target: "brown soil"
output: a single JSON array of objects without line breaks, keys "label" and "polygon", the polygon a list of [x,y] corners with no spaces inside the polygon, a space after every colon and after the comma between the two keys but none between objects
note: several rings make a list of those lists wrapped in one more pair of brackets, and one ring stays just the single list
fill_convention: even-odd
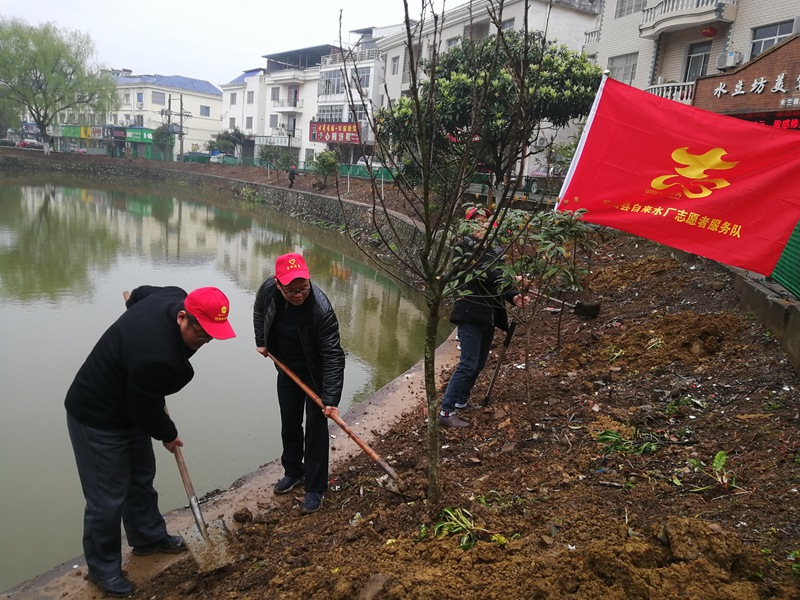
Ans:
[{"label": "brown soil", "polygon": [[[471,397],[476,406],[464,412],[472,428],[440,431],[444,496],[435,506],[425,500],[427,484],[426,431],[422,398],[414,397],[419,412],[400,421],[372,447],[401,474],[405,495],[393,494],[377,485],[381,470],[363,454],[336,466],[322,511],[303,517],[297,511],[301,493],[275,498],[276,505],[257,515],[243,508],[236,516],[242,527],[234,533],[247,558],[218,572],[201,575],[188,555],[136,590],[137,599],[465,599],[725,599],[800,598],[800,581],[791,558],[800,551],[800,529],[797,512],[800,481],[799,378],[768,331],[740,310],[731,272],[711,261],[677,259],[669,249],[626,235],[607,233],[596,255],[590,289],[582,298],[601,302],[601,314],[594,320],[540,306],[509,347],[488,408],[479,408],[494,368],[494,353]],[[443,509],[470,511],[475,546],[460,548],[464,533],[445,535]],[[713,458],[724,450],[728,463],[715,471]],[[310,178],[300,178],[296,187],[310,190]],[[230,177],[236,167],[209,165],[221,169]]]},{"label": "brown soil", "polygon": [[[364,455],[336,467],[322,511],[302,518],[297,509],[302,494],[277,499],[277,507],[257,515],[241,510],[242,527],[236,534],[248,558],[213,575],[198,575],[191,559],[179,562],[138,592],[136,598],[345,599],[473,598],[700,599],[800,598],[800,587],[789,557],[800,550],[800,528],[797,517],[800,453],[798,402],[800,381],[770,333],[740,310],[731,273],[712,261],[676,259],[670,249],[622,234],[607,234],[597,254],[590,290],[583,299],[602,302],[599,318],[589,320],[540,306],[508,350],[489,407],[466,410],[471,429],[441,431],[443,498],[435,507],[425,500],[427,485],[426,431],[422,398],[419,413],[400,422],[373,447],[403,478],[405,496],[394,495],[375,484],[382,472]],[[470,512],[477,541],[469,550],[460,548],[461,535],[435,535],[444,521],[443,508]],[[484,396],[495,365],[491,360],[472,395],[476,405]],[[596,438],[609,430],[620,435],[615,447]],[[728,462],[715,472],[714,457],[722,450]]]}]

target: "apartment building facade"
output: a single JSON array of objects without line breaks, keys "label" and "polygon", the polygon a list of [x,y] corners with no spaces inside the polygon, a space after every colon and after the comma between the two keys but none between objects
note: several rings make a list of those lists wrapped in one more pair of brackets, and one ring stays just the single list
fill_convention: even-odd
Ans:
[{"label": "apartment building facade", "polygon": [[[244,148],[243,157],[257,157],[261,146],[267,144],[284,146],[296,156],[301,165],[322,150],[337,148],[346,161],[353,163],[363,155],[371,155],[374,136],[369,119],[375,110],[388,104],[390,98],[397,98],[408,92],[409,78],[405,24],[396,24],[383,27],[370,27],[349,32],[356,40],[344,49],[334,46],[320,46],[262,56],[268,62],[265,68],[251,69],[220,88],[224,91],[222,129],[238,128],[252,138],[253,144]],[[585,31],[593,27],[596,19],[596,10],[591,0],[555,0],[548,10],[548,0],[532,0],[528,9],[529,29],[547,30],[547,37],[578,52],[583,44]],[[448,11],[444,17],[442,51],[466,35],[481,39],[495,32],[487,12],[487,0],[479,0]],[[502,25],[513,30],[523,27],[525,0],[507,0]],[[433,28],[432,21],[424,27]]]},{"label": "apartment building facade", "polygon": [[[586,0],[554,0],[551,6],[547,0],[533,0],[528,2],[527,13],[529,31],[544,31],[547,39],[579,52],[584,44],[584,32],[593,27],[598,13],[593,2]],[[430,58],[434,52],[445,52],[466,37],[480,40],[494,34],[497,30],[488,13],[489,1],[476,1],[452,9],[444,15],[438,49],[433,47],[433,22],[424,23],[422,32],[415,37],[422,42],[417,50],[423,58]],[[390,98],[398,98],[409,93],[411,82],[410,61],[405,33],[401,32],[378,41],[377,46],[385,59],[385,87],[387,93],[380,104],[387,106]],[[501,27],[508,30],[519,30],[524,27],[526,2],[522,0],[507,0],[502,14]],[[566,142],[575,129],[548,130],[546,122],[536,142],[541,149],[550,144]],[[526,172],[532,170],[536,163],[543,164],[547,161],[546,152],[535,153],[528,158]]]},{"label": "apartment building facade", "polygon": [[301,163],[312,158],[318,152],[325,150],[327,144],[310,140],[309,133],[310,125],[317,117],[317,95],[320,65],[324,57],[335,51],[337,47],[330,45],[320,45],[261,56],[266,62],[266,67],[249,70],[230,82],[220,86],[223,91],[223,111],[221,129],[230,130],[237,128],[248,136],[248,142],[242,150],[242,159],[256,159],[259,155],[260,147],[267,145],[285,147]]},{"label": "apartment building facade", "polygon": [[685,104],[693,104],[695,80],[701,77],[737,68],[800,30],[800,1],[795,0],[671,0],[601,0],[596,25],[586,32],[583,49],[598,65],[608,70],[610,76],[633,86]]},{"label": "apartment building facade", "polygon": [[[554,0],[552,7],[547,0],[531,0],[528,7],[528,28],[532,31],[545,31],[547,38],[576,51],[580,51],[584,43],[584,32],[595,25],[597,11],[590,0]],[[422,34],[414,37],[422,40],[425,47],[417,49],[423,58],[430,58],[434,51],[446,52],[448,48],[456,46],[463,37],[481,40],[495,33],[496,27],[491,21],[488,11],[489,2],[477,1],[458,6],[444,14],[438,49],[433,47],[433,21],[424,22]],[[386,71],[386,87],[389,98],[397,98],[408,93],[410,84],[410,69],[406,37],[404,31],[379,40],[376,45],[385,57]],[[507,0],[502,15],[502,29],[519,30],[524,26],[525,0]],[[389,99],[384,97],[384,105]]]},{"label": "apartment building facade", "polygon": [[173,159],[184,152],[201,151],[214,134],[218,133],[222,106],[222,92],[210,82],[181,76],[145,75],[134,75],[129,71],[117,71],[111,73],[115,80],[120,100],[120,110],[110,115],[110,123],[118,127],[135,128],[153,131],[166,124],[177,137],[173,150]]},{"label": "apartment building facade", "polygon": [[[98,154],[129,155],[149,157],[172,153],[172,160],[184,152],[200,150],[209,139],[218,132],[223,93],[209,82],[180,76],[134,75],[128,69],[108,71],[118,87],[119,107],[116,111],[102,115],[86,111],[81,107],[61,113],[51,132],[56,148],[61,151],[84,152]],[[173,145],[154,149],[153,132],[165,125],[172,134]]]}]

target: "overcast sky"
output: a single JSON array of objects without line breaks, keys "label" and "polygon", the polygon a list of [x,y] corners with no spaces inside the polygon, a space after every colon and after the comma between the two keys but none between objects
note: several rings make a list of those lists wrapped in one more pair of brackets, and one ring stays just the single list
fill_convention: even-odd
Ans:
[{"label": "overcast sky", "polygon": [[[136,74],[180,75],[209,81],[216,85],[227,83],[245,70],[266,65],[262,55],[323,44],[337,44],[339,37],[339,15],[342,10],[342,30],[346,42],[349,30],[402,23],[404,12],[402,0],[130,0],[0,0],[0,16],[20,18],[35,26],[48,21],[62,28],[88,33],[93,39],[97,52],[96,62],[110,68],[130,69]],[[408,0],[412,18],[419,16],[421,0]],[[447,9],[464,3],[468,0],[447,0]]]}]

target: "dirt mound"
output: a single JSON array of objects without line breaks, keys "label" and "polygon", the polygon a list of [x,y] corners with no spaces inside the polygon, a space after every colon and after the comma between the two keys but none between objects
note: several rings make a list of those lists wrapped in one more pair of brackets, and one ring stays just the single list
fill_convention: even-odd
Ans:
[{"label": "dirt mound", "polygon": [[[800,448],[798,404],[800,380],[769,333],[740,310],[730,272],[704,259],[685,262],[666,248],[621,234],[608,234],[599,247],[590,288],[583,299],[601,302],[601,314],[593,320],[544,308],[520,328],[507,353],[489,407],[463,411],[472,428],[440,432],[444,495],[439,506],[426,502],[426,426],[422,410],[400,422],[373,447],[403,476],[405,496],[393,494],[376,485],[381,471],[364,455],[337,466],[322,511],[303,517],[297,509],[302,493],[277,500],[277,507],[255,516],[241,510],[237,535],[249,558],[215,574],[200,576],[188,555],[137,592],[136,598],[340,599],[517,598],[544,599],[725,599],[800,598],[795,558],[800,554],[800,528],[797,515]],[[472,396],[476,405],[484,397],[494,365],[492,357]]]}]

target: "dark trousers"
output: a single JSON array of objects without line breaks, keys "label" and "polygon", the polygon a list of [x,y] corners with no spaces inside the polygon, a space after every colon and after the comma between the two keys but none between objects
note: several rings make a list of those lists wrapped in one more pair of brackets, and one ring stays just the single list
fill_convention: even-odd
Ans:
[{"label": "dark trousers", "polygon": [[[301,388],[281,371],[277,379],[277,387],[281,418],[281,433],[283,449],[281,460],[286,476],[295,478],[305,477],[305,492],[323,492],[327,491],[329,454],[328,421],[321,409],[311,398],[307,397]],[[303,423],[304,412],[306,421],[304,434]]]},{"label": "dark trousers", "polygon": [[489,355],[494,334],[494,325],[476,325],[468,323],[462,323],[457,326],[461,352],[459,362],[447,386],[442,403],[442,411],[449,412],[455,411],[455,403],[463,404],[467,403],[478,376],[486,364]]},{"label": "dark trousers", "polygon": [[121,575],[121,521],[124,527],[129,545],[136,547],[160,540],[167,535],[166,525],[158,507],[158,496],[153,486],[156,466],[151,437],[138,428],[102,430],[83,425],[67,414],[67,424],[85,500],[83,547],[90,576],[101,579]]}]

